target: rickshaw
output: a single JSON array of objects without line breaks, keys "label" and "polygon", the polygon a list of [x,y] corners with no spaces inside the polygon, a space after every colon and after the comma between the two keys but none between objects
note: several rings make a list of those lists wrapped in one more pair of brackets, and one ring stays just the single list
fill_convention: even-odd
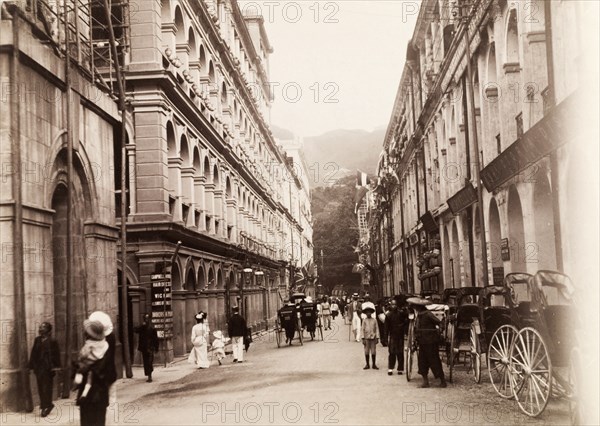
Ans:
[{"label": "rickshaw", "polygon": [[493,385],[494,379],[490,367],[490,363],[494,363],[498,367],[500,359],[497,350],[498,345],[491,344],[493,337],[498,329],[505,325],[512,325],[517,323],[514,312],[510,289],[502,285],[491,285],[481,289],[478,296],[479,314],[477,318],[472,322],[471,327],[472,357],[474,374],[474,378],[477,384],[481,382],[481,359],[482,355],[486,355],[487,363]]},{"label": "rickshaw", "polygon": [[275,333],[277,348],[281,348],[282,334],[285,335],[285,329],[286,325],[294,324],[295,332],[294,336],[298,336],[299,343],[303,346],[303,338],[300,317],[300,313],[295,305],[286,305],[281,308],[278,311],[275,327]]},{"label": "rickshaw", "polygon": [[310,333],[312,341],[313,341],[318,330],[319,339],[324,341],[323,336],[323,328],[321,318],[318,314],[317,310],[317,306],[314,302],[310,302],[302,301],[299,306],[302,332],[305,328],[308,328],[308,324],[312,321],[315,321],[315,332]]},{"label": "rickshaw", "polygon": [[[409,311],[408,316],[409,320],[407,336],[407,342],[405,350],[405,370],[407,382],[412,379],[412,373],[413,365],[417,364],[414,360],[418,359],[418,346],[415,335],[416,318],[417,314],[410,304],[407,308]],[[427,310],[431,311],[433,314],[441,320],[440,331],[442,336],[446,336],[445,335],[447,320],[448,306],[443,304],[432,303],[425,306]],[[444,337],[442,338],[440,350],[445,351]]]},{"label": "rickshaw", "polygon": [[513,395],[523,413],[531,417],[539,416],[544,410],[552,393],[569,399],[573,399],[573,388],[567,376],[570,365],[571,352],[575,343],[573,329],[578,327],[576,314],[573,304],[574,288],[568,276],[554,271],[541,270],[527,280],[527,287],[530,298],[530,308],[528,324],[519,330],[510,346],[510,358],[508,372]]},{"label": "rickshaw", "polygon": [[462,354],[465,361],[468,355],[472,366],[472,348],[474,344],[471,340],[471,326],[474,318],[478,317],[479,307],[477,303],[480,291],[482,287],[461,287],[456,295],[457,304],[455,313],[449,315],[446,346],[449,343],[450,348],[449,353],[449,381],[452,381],[454,367]]}]

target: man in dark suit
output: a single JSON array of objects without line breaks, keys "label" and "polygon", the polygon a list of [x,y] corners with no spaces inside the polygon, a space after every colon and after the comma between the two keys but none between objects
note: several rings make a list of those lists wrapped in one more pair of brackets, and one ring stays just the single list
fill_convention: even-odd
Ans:
[{"label": "man in dark suit", "polygon": [[33,370],[37,380],[38,389],[40,400],[41,417],[46,417],[54,407],[52,400],[53,379],[55,374],[55,370],[61,368],[60,353],[57,341],[51,337],[52,326],[47,322],[43,322],[39,328],[39,334],[34,341],[29,362],[29,368]]},{"label": "man in dark suit", "polygon": [[235,306],[233,309],[233,313],[228,323],[228,332],[229,336],[232,340],[233,362],[243,362],[244,337],[247,335],[247,325],[245,320],[239,313],[239,307]]},{"label": "man in dark suit", "polygon": [[145,313],[142,325],[135,327],[134,331],[139,334],[138,351],[140,351],[142,355],[144,367],[144,374],[148,377],[147,382],[152,382],[153,363],[154,359],[154,353],[158,352],[159,346],[158,338],[156,330],[152,325],[150,321],[150,315]]}]

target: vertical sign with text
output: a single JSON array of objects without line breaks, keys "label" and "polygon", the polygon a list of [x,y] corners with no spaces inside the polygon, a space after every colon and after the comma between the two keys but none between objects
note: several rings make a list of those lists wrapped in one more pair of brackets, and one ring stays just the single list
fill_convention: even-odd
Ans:
[{"label": "vertical sign with text", "polygon": [[155,274],[151,276],[152,286],[151,296],[152,310],[152,324],[156,330],[159,338],[165,338],[172,337],[172,332],[173,314],[171,300],[171,283],[169,274]]}]

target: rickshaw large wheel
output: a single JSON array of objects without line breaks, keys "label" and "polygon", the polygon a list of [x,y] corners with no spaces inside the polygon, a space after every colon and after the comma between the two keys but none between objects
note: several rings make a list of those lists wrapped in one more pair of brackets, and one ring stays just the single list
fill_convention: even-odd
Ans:
[{"label": "rickshaw large wheel", "polygon": [[479,335],[477,334],[475,324],[471,324],[470,335],[472,366],[474,374],[474,378],[475,382],[479,384],[481,381],[481,348],[479,340]]},{"label": "rickshaw large wheel", "polygon": [[518,329],[511,325],[503,325],[496,330],[489,343],[487,354],[487,364],[490,381],[498,395],[504,398],[508,399],[513,397],[513,391],[511,385],[512,381],[509,369],[511,348],[516,336],[518,333]]},{"label": "rickshaw large wheel", "polygon": [[275,330],[275,335],[277,346],[279,349],[281,345],[281,326],[278,318],[276,321],[275,327],[274,332]]},{"label": "rickshaw large wheel", "polygon": [[522,383],[513,381],[513,393],[521,411],[531,417],[536,417],[543,412],[548,402],[552,389],[552,365],[547,346],[541,334],[533,328],[525,327],[518,333],[512,346],[510,361],[510,371],[513,378],[522,380]]},{"label": "rickshaw large wheel", "polygon": [[406,378],[409,383],[412,376],[412,369],[414,361],[413,357],[415,352],[414,347],[415,346],[414,341],[414,321],[411,321],[409,324],[407,339],[407,344],[406,353],[405,368]]}]

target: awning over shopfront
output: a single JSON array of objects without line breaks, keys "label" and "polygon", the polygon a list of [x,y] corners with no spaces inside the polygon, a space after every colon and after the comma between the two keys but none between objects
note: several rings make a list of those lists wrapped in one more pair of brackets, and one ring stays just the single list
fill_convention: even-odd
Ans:
[{"label": "awning over shopfront", "polygon": [[425,214],[420,217],[420,221],[423,225],[423,229],[429,234],[433,233],[439,230],[437,222],[434,217],[430,210],[425,213]]},{"label": "awning over shopfront", "polygon": [[468,181],[463,188],[450,198],[448,199],[447,203],[452,213],[455,215],[459,213],[477,201],[477,192],[470,181]]},{"label": "awning over shopfront", "polygon": [[481,171],[481,179],[488,192],[493,191],[508,180],[545,156],[549,154],[568,141],[576,109],[574,105],[574,95],[571,95],[568,99],[556,106],[542,119],[513,143]]}]

